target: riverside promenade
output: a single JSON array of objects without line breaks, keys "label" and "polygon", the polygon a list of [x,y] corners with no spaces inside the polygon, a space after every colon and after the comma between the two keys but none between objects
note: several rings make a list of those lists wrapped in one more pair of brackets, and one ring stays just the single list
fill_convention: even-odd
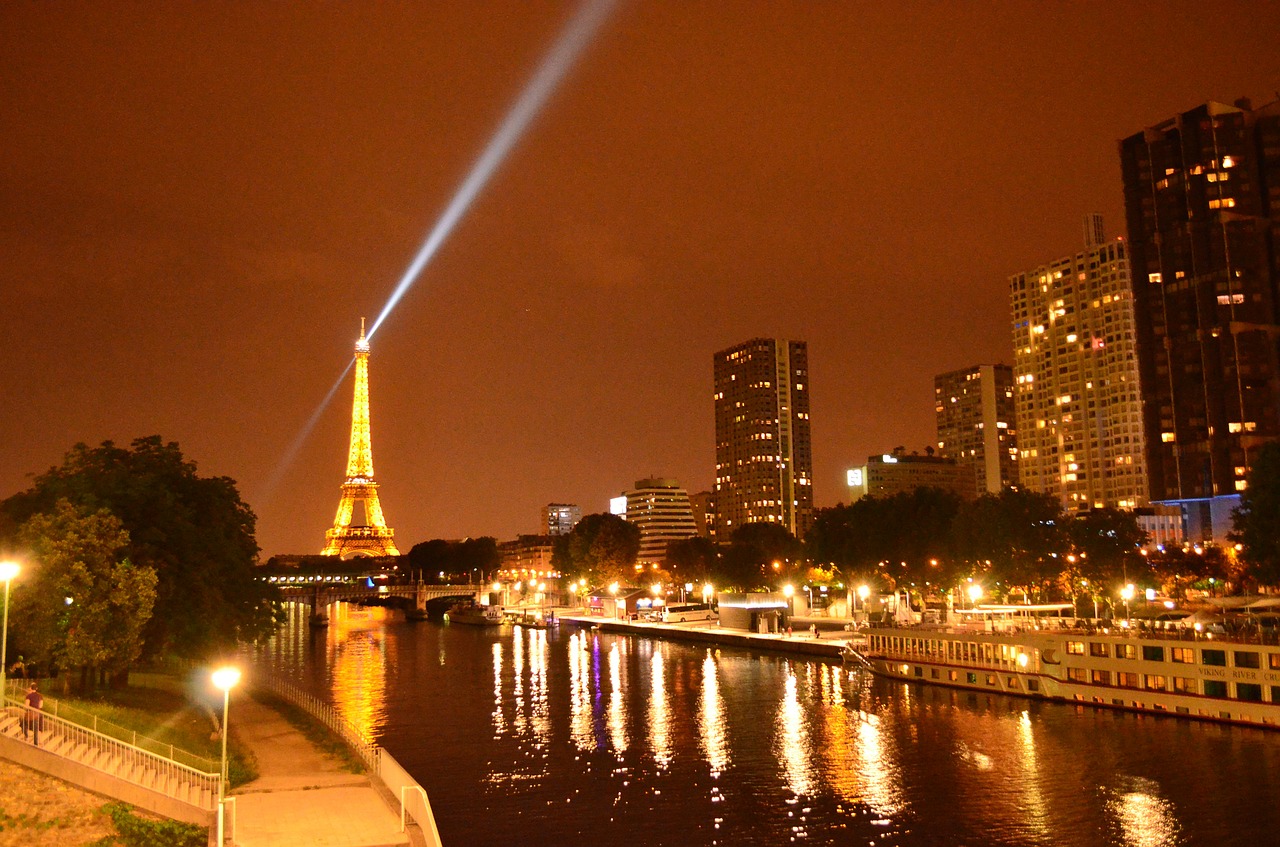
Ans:
[{"label": "riverside promenade", "polygon": [[398,801],[366,775],[346,772],[339,761],[321,751],[280,714],[248,696],[234,703],[232,732],[257,758],[259,778],[232,791],[227,827],[229,843],[242,847],[387,847],[391,845],[427,845],[415,826],[401,833]]}]

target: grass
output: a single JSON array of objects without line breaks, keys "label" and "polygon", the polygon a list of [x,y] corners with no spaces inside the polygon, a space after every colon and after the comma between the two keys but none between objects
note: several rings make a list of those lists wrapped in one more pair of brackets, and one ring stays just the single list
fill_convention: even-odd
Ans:
[{"label": "grass", "polygon": [[342,739],[304,710],[279,697],[264,691],[254,691],[254,698],[264,705],[279,713],[291,725],[300,732],[323,752],[337,759],[341,764],[343,770],[352,773],[362,773],[366,770],[363,763]]}]

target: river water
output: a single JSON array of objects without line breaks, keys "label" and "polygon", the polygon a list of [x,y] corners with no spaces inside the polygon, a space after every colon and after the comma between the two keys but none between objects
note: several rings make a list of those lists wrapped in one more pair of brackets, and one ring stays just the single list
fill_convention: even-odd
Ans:
[{"label": "river water", "polygon": [[292,606],[289,624],[257,655],[258,666],[299,682],[375,737],[427,790],[445,847],[472,845],[864,845],[868,847],[931,845],[1053,845],[1057,847],[1280,844],[1280,733],[1008,698],[884,680],[828,662],[576,629],[488,628],[436,622],[407,623],[396,612],[339,605],[328,628],[308,631],[305,607]]}]

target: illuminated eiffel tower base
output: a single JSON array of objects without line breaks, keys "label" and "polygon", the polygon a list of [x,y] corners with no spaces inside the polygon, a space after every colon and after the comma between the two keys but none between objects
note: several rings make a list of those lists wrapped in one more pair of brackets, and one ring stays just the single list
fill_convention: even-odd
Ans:
[{"label": "illuminated eiffel tower base", "polygon": [[[349,558],[360,556],[398,556],[399,552],[394,543],[394,532],[386,524],[379,501],[373,467],[371,442],[368,373],[369,347],[362,318],[360,339],[356,342],[355,381],[349,456],[346,477],[341,490],[341,498],[333,527],[326,532],[326,543],[321,555]],[[362,507],[363,523],[353,525],[357,504]]]}]

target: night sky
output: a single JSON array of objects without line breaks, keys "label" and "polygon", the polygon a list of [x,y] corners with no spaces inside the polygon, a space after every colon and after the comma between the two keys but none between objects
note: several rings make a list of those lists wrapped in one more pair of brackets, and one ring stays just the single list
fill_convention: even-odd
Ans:
[{"label": "night sky", "polygon": [[[713,483],[712,353],[757,335],[809,342],[816,505],[842,500],[845,468],[898,445],[921,450],[934,440],[933,375],[980,362],[1011,361],[1006,276],[1080,249],[1082,214],[1101,210],[1110,236],[1124,234],[1116,140],[1208,100],[1269,102],[1280,85],[1280,3],[1034,3],[684,2],[622,2],[443,248],[372,340],[373,455],[384,509],[402,550],[429,538],[536,532],[539,506],[556,500],[596,511],[640,477],[674,476],[693,492]],[[350,426],[350,376],[291,461],[284,457],[351,358],[361,315],[373,321],[451,196],[576,6],[562,2],[450,3],[7,3],[0,7],[0,303],[6,363],[0,371],[0,498],[23,489],[74,445],[158,434],[178,443],[203,474],[232,476],[257,514],[262,553],[319,552],[340,497]]]}]

